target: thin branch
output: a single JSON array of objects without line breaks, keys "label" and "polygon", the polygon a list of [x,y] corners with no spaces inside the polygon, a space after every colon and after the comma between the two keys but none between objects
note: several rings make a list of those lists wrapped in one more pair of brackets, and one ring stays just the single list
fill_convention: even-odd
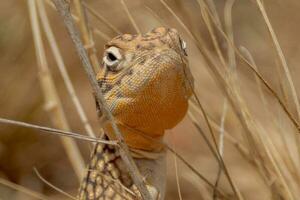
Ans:
[{"label": "thin branch", "polygon": [[[215,34],[215,30],[214,30],[208,15],[205,7],[204,7],[200,5],[204,4],[204,0],[197,0],[201,11],[202,17],[206,25],[209,32],[209,34],[212,40],[214,47],[221,62],[224,68],[226,67],[226,64],[225,59],[222,53],[219,43],[217,39],[217,35]],[[215,18],[218,19],[219,19],[217,15]]]},{"label": "thin branch", "polygon": [[[299,124],[300,116],[300,106],[299,99],[297,95],[297,91],[293,82],[293,81],[288,65],[280,45],[274,30],[269,19],[264,6],[261,0],[256,0],[256,2],[261,13],[263,17],[265,23],[267,27],[271,38],[273,42],[273,45],[276,51],[278,57],[287,79],[288,84],[290,88],[292,97],[293,100],[295,105],[298,118],[298,122]],[[295,139],[298,152],[298,156],[300,157],[300,136],[296,134]]]},{"label": "thin branch", "polygon": [[[225,98],[224,101],[223,106],[223,110],[221,118],[220,128],[219,143],[219,152],[221,157],[223,157],[224,153],[224,133],[225,127],[224,129],[225,123],[225,117],[226,119],[228,105],[227,98]],[[215,184],[215,187],[218,187],[222,172],[222,168],[220,167],[218,170],[217,176]],[[213,195],[214,193],[213,198],[216,199],[217,197],[217,195],[214,189]]]},{"label": "thin branch", "polygon": [[82,1],[80,0],[74,0],[73,3],[74,3],[76,12],[78,17],[78,21],[79,27],[83,42],[84,46],[86,49],[92,65],[95,72],[97,72],[100,68],[99,59],[98,61],[97,52],[95,47],[95,43],[93,40],[92,35],[89,29],[88,24],[88,19],[85,12],[85,8],[82,5]]},{"label": "thin branch", "polygon": [[[235,105],[233,99],[229,98],[229,102],[233,105],[234,110],[241,118],[242,125],[246,128],[245,130],[247,131],[247,135],[251,136],[253,131],[256,133],[259,131],[253,121],[245,104],[245,103],[241,97],[235,87],[231,92],[232,94],[235,98],[239,108],[244,108],[239,111],[238,110],[234,105]],[[286,192],[288,197],[291,198],[292,196],[290,191],[286,184],[286,182],[282,177],[282,176],[275,163],[273,162],[271,154],[269,154],[269,152],[268,148],[264,145],[265,150],[272,164],[276,171],[284,189]],[[219,30],[222,34],[228,43],[234,48],[236,52],[251,69],[255,71],[262,81],[265,81],[260,75],[252,66],[240,53],[236,48],[234,45],[223,31],[224,30],[220,29]],[[213,70],[213,74],[222,80],[223,79],[222,76],[215,66],[212,66],[214,67],[209,68]],[[203,52],[205,56],[211,56],[206,52],[202,49],[202,53]],[[213,61],[211,57],[207,60],[210,64],[214,62]],[[272,91],[277,95],[271,87],[267,84],[265,85],[270,87],[269,88],[271,92]],[[293,121],[293,123],[297,124],[297,121],[294,121],[294,119],[291,114],[290,116]],[[225,88],[224,91],[228,94],[228,89]],[[283,103],[282,105],[284,109],[287,109],[286,108]],[[276,99],[281,103],[281,102],[280,98]],[[285,113],[290,114],[288,110],[284,110],[288,112]],[[261,134],[256,134],[259,138]],[[257,151],[252,145],[253,150]],[[217,28],[219,28],[215,22],[214,22]],[[264,163],[262,157],[262,164]],[[253,140],[253,139],[249,137],[249,139]],[[261,138],[261,142],[265,142],[262,140]],[[223,80],[225,82],[226,84],[226,80]],[[230,97],[231,96],[227,94],[228,96]],[[254,144],[254,141],[251,142]],[[299,126],[295,126],[298,127],[299,129]],[[220,87],[222,87],[221,84]],[[255,129],[252,128],[255,127]]]},{"label": "thin branch", "polygon": [[[194,168],[179,154],[172,148],[170,146],[166,146],[167,149],[172,153],[178,157],[176,158],[179,158],[188,168],[192,170],[193,174],[194,173],[200,178],[209,186],[212,188],[214,188],[214,185],[206,178],[201,174]],[[216,190],[218,191],[219,195],[220,195],[225,199],[231,199],[228,197],[221,191],[217,188]]]},{"label": "thin branch", "polygon": [[23,193],[34,198],[42,200],[54,200],[44,195],[39,193],[26,188],[22,186],[11,182],[0,177],[0,184],[15,190]]},{"label": "thin branch", "polygon": [[[177,187],[177,188],[179,199],[179,200],[183,200],[181,190],[179,179],[178,168],[177,158],[175,154],[171,154],[173,155],[175,170],[176,183]],[[174,134],[172,134],[171,137],[172,138],[171,143],[173,145],[171,145],[173,148],[175,152],[176,150],[176,149],[174,141]]]},{"label": "thin branch", "polygon": [[[68,123],[55,86],[52,76],[48,67],[44,48],[41,35],[38,19],[35,0],[28,0],[28,5],[30,17],[32,31],[36,53],[39,79],[41,86],[42,91],[45,99],[45,106],[47,110],[53,124],[57,127],[64,130],[71,130]],[[64,148],[66,152],[70,162],[79,180],[83,177],[84,167],[84,161],[76,143],[73,139],[69,138],[60,138]]]},{"label": "thin branch", "polygon": [[216,6],[213,0],[206,0],[207,4],[213,15],[215,19],[215,20],[220,28],[222,28],[222,25],[217,11]]},{"label": "thin branch", "polygon": [[165,27],[167,27],[166,23],[164,23],[164,21],[157,15],[158,14],[154,12],[153,9],[152,9],[149,7],[143,4],[144,6],[147,10],[159,23]]},{"label": "thin branch", "polygon": [[[224,38],[234,49],[236,53],[242,60],[246,65],[259,79],[268,90],[275,98],[279,104],[290,120],[297,130],[298,133],[300,133],[300,125],[290,112],[289,110],[276,92],[271,86],[255,68],[239,51],[236,47],[230,40],[227,36],[222,29],[219,28],[216,21],[215,21],[211,12],[208,12],[211,16],[216,27]],[[204,52],[204,51],[200,49],[200,47],[198,43],[196,43],[199,50],[201,50],[201,53],[206,56],[210,56],[208,54],[208,52]],[[210,60],[212,59],[210,58],[209,58]]]},{"label": "thin branch", "polygon": [[[235,0],[227,0],[225,3],[224,9],[224,13],[225,29],[230,40],[234,43],[233,29],[232,26],[232,8],[234,4]],[[219,147],[218,151],[219,151],[221,157],[223,157],[224,149],[224,131],[225,119],[227,114],[228,102],[227,98],[225,97],[223,105],[223,109],[221,119],[220,128],[219,143]],[[236,62],[235,53],[233,49],[232,49],[230,45],[229,44],[227,49],[229,71],[234,78],[236,77]],[[208,5],[212,11],[213,15],[214,14],[215,18],[218,23],[220,28],[221,28],[221,26],[220,21],[214,4],[211,0],[207,2],[210,4]],[[216,188],[219,184],[222,173],[222,169],[223,168],[219,167],[215,184]],[[214,189],[213,194],[213,199],[215,199],[218,197]],[[209,25],[211,26],[211,23],[207,15],[207,20]],[[206,15],[208,14],[205,11]]]},{"label": "thin branch", "polygon": [[[215,137],[209,121],[207,117],[206,113],[197,95],[193,89],[193,94],[197,102],[197,103],[201,110],[204,117],[206,123],[209,129],[209,131],[213,140],[216,150],[218,156],[217,156],[219,164],[224,168],[225,174],[233,191],[238,198],[241,199],[243,199],[242,198],[238,190],[235,186],[230,176],[226,166],[225,165],[224,160],[221,158],[217,149],[217,145]],[[160,1],[175,18],[178,22],[187,32],[189,34],[190,34],[195,41],[196,39],[193,35],[185,25],[182,21],[170,7],[166,4],[164,0],[160,0]],[[189,82],[189,83],[192,89],[193,87],[189,80]],[[186,79],[188,80],[190,79]]]},{"label": "thin branch", "polygon": [[101,15],[91,7],[85,2],[82,2],[82,4],[87,10],[92,15],[97,19],[109,27],[117,34],[122,34],[122,32],[114,26]]},{"label": "thin branch", "polygon": [[288,65],[282,50],[279,43],[276,35],[271,24],[265,9],[263,3],[260,1],[262,0],[256,0],[258,6],[261,13],[263,17],[270,34],[271,37],[279,59],[286,75],[291,91],[296,108],[296,109],[298,116],[298,120],[300,120],[300,106],[299,101],[295,87],[290,73]]},{"label": "thin branch", "polygon": [[80,39],[78,31],[76,28],[71,15],[69,11],[70,9],[69,5],[63,0],[53,0],[60,15],[63,19],[65,25],[72,39],[87,75],[101,109],[111,124],[114,132],[118,140],[120,147],[120,154],[123,161],[126,166],[133,181],[139,190],[142,196],[146,200],[152,199],[149,192],[146,187],[141,176],[139,171],[134,161],[130,155],[128,148],[121,133],[120,132],[112,115],[107,106],[104,98],[101,92],[100,86],[99,86],[94,73],[93,68],[90,62],[86,51]]},{"label": "thin branch", "polygon": [[74,200],[78,200],[76,198],[66,192],[59,188],[55,186],[48,181],[43,177],[42,176],[35,167],[34,170],[34,171],[38,177],[38,178],[42,180],[43,183],[44,181],[44,183],[60,193],[69,198]]},{"label": "thin branch", "polygon": [[[98,29],[97,28],[93,28],[92,30],[95,34],[99,36],[106,41],[109,41],[111,37],[104,33]],[[51,0],[44,0],[51,8],[56,10],[55,6]],[[77,22],[79,22],[79,18],[76,15],[72,14],[73,19]]]},{"label": "thin branch", "polygon": [[122,4],[123,8],[125,11],[131,23],[138,34],[141,34],[141,32],[135,21],[130,12],[124,0],[120,0],[121,4]]},{"label": "thin branch", "polygon": [[[196,170],[185,158],[176,152],[173,148],[161,141],[159,141],[153,138],[145,133],[140,132],[136,132],[136,134],[138,134],[146,139],[164,146],[165,147],[180,160],[199,178],[206,183],[211,187],[213,188],[213,184],[203,175]],[[223,193],[219,188],[215,189],[218,191],[219,195],[223,197],[225,199],[230,199],[225,195],[224,191]]]},{"label": "thin branch", "polygon": [[92,137],[77,133],[73,132],[56,129],[43,126],[36,125],[19,121],[2,118],[0,118],[0,123],[5,124],[13,125],[18,126],[40,130],[44,132],[47,132],[51,134],[61,136],[68,137],[76,139],[83,141],[99,143],[111,145],[118,145],[117,142],[118,141],[109,141]]},{"label": "thin branch", "polygon": [[38,9],[42,24],[45,33],[47,38],[53,54],[58,67],[62,76],[68,92],[75,106],[77,112],[83,124],[87,134],[92,137],[96,137],[89,122],[84,111],[76,93],[65,66],[65,64],[61,55],[61,53],[58,47],[56,40],[49,22],[48,18],[44,4],[44,1],[37,1]]},{"label": "thin branch", "polygon": [[[224,135],[226,140],[227,138],[228,142],[232,143],[243,156],[247,158],[246,159],[251,161],[250,154],[246,147],[234,137],[229,134],[225,129],[224,131]],[[221,130],[220,129],[220,125],[215,121],[208,115],[208,117],[210,121],[213,128],[217,131]],[[201,114],[201,112],[200,110],[194,102],[190,101],[190,104],[193,109],[199,114]],[[200,127],[200,125],[196,118],[192,113],[193,112],[190,112],[188,113],[190,117],[195,124]]]}]

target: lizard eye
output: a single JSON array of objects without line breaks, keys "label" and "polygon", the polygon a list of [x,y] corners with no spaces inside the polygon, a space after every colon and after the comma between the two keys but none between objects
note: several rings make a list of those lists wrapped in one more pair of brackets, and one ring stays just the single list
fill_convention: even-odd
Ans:
[{"label": "lizard eye", "polygon": [[120,70],[119,67],[120,60],[122,59],[122,56],[119,49],[117,47],[111,46],[113,47],[110,47],[106,50],[103,58],[103,62],[106,67],[111,71],[116,71]]},{"label": "lizard eye", "polygon": [[187,45],[185,41],[180,38],[179,39],[181,47],[181,48],[183,51],[185,56],[189,56],[187,54]]}]

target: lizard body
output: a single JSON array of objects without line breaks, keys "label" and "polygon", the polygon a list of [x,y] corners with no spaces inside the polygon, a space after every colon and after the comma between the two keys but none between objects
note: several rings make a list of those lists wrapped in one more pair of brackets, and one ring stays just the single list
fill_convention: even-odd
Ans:
[{"label": "lizard body", "polygon": [[[97,79],[101,88],[108,106],[127,144],[152,196],[156,199],[163,199],[164,195],[166,174],[165,149],[162,141],[165,130],[172,128],[184,117],[188,106],[188,100],[192,93],[193,81],[188,65],[185,42],[181,38],[175,29],[160,27],[142,35],[136,35],[126,34],[118,36],[106,44],[103,60],[102,67],[97,75]],[[81,186],[79,194],[80,200],[121,199],[140,199],[139,193],[118,153],[118,149],[110,145],[97,144],[92,154],[87,174]],[[108,139],[116,139],[110,123],[104,123],[104,129]],[[98,117],[102,116],[100,109]]]}]

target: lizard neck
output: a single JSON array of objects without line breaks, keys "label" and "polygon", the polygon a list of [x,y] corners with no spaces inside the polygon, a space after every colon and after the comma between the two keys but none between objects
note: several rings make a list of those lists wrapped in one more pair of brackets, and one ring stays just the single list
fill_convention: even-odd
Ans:
[{"label": "lizard neck", "polygon": [[[126,167],[121,158],[118,150],[115,146],[97,143],[92,152],[90,160],[85,177],[81,185],[79,193],[79,200],[87,200],[91,199],[99,200],[105,197],[113,200],[118,199],[136,199],[139,194],[130,176]],[[165,163],[166,152],[162,151],[158,153],[155,153],[143,150],[129,148],[142,176],[145,180],[147,185],[151,185],[154,189],[155,195],[159,194],[160,196],[164,195],[166,175],[166,161]],[[105,136],[107,140],[109,138]]]},{"label": "lizard neck", "polygon": [[[138,154],[145,152],[147,152],[150,156],[150,151],[153,155],[149,157],[151,160],[151,157],[156,157],[160,155],[160,153],[164,151],[165,149],[163,142],[163,137],[164,133],[165,132],[160,130],[155,132],[152,129],[151,134],[147,133],[151,131],[137,129],[138,128],[133,128],[129,126],[119,122],[118,121],[117,125],[124,138],[126,143],[130,149],[135,150],[133,155],[133,157],[140,157]],[[105,127],[105,131],[107,134],[110,140],[116,140],[116,137],[110,123],[107,123]]]}]

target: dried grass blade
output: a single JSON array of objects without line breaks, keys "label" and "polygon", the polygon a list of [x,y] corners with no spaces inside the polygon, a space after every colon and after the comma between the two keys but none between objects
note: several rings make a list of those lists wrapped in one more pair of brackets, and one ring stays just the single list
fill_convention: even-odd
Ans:
[{"label": "dried grass blade", "polygon": [[15,190],[23,193],[36,199],[45,200],[53,200],[53,199],[37,192],[31,190],[22,186],[11,182],[2,178],[0,178],[0,184]]},{"label": "dried grass blade", "polygon": [[125,11],[129,19],[135,30],[138,34],[141,34],[141,32],[138,26],[130,12],[124,0],[120,0],[121,4],[122,4],[123,8]]},{"label": "dried grass blade", "polygon": [[88,55],[80,39],[78,31],[75,27],[72,17],[69,11],[69,5],[63,0],[53,0],[59,13],[62,18],[67,29],[72,39],[87,75],[95,94],[97,100],[100,105],[100,107],[104,114],[108,119],[112,126],[112,128],[118,140],[120,148],[120,154],[123,161],[126,166],[133,181],[139,190],[142,196],[146,200],[152,199],[149,192],[146,187],[142,179],[139,171],[135,163],[130,154],[127,146],[122,135],[119,130],[113,117],[107,106],[104,98],[102,94],[94,73],[93,68],[88,58]]},{"label": "dried grass blade", "polygon": [[0,118],[0,123],[4,124],[8,124],[18,126],[40,130],[52,134],[60,136],[69,137],[80,140],[90,142],[100,143],[112,145],[117,145],[117,142],[115,141],[109,141],[92,137],[86,136],[81,134],[68,131],[61,130],[47,127],[43,126],[36,125],[19,121],[2,118]]},{"label": "dried grass blade", "polygon": [[[37,13],[35,0],[28,0],[28,5],[32,30],[36,52],[38,67],[40,84],[41,84],[46,103],[46,108],[48,109],[49,115],[53,124],[61,129],[66,130],[70,130],[68,123],[59,98],[56,89],[55,85],[48,67],[40,30]],[[79,180],[83,177],[84,167],[84,162],[76,143],[73,139],[69,138],[61,138],[62,143],[65,149],[74,170]]]},{"label": "dried grass blade", "polygon": [[78,22],[81,34],[83,40],[84,46],[86,49],[92,65],[95,72],[97,72],[100,68],[100,66],[97,55],[97,51],[95,47],[95,43],[92,36],[90,29],[89,31],[88,20],[85,12],[85,8],[83,8],[81,0],[74,0],[73,2],[75,6],[76,11],[78,18]]},{"label": "dried grass blade", "polygon": [[97,19],[112,29],[115,33],[120,35],[121,33],[122,35],[122,32],[114,26],[107,20],[101,15],[91,7],[85,2],[82,2],[82,4],[87,10],[92,15]]},{"label": "dried grass blade", "polygon": [[47,38],[53,54],[57,65],[63,78],[65,84],[68,92],[75,106],[76,110],[85,129],[87,134],[92,137],[96,137],[89,122],[84,111],[76,93],[73,85],[71,81],[64,62],[61,53],[59,49],[54,35],[47,16],[46,11],[44,4],[44,1],[37,1],[38,9],[41,20],[42,25]]},{"label": "dried grass blade", "polygon": [[40,179],[47,185],[49,186],[60,193],[69,198],[74,200],[78,200],[76,198],[66,192],[59,188],[55,186],[48,181],[40,174],[36,168],[34,168],[34,171],[38,177]]}]

